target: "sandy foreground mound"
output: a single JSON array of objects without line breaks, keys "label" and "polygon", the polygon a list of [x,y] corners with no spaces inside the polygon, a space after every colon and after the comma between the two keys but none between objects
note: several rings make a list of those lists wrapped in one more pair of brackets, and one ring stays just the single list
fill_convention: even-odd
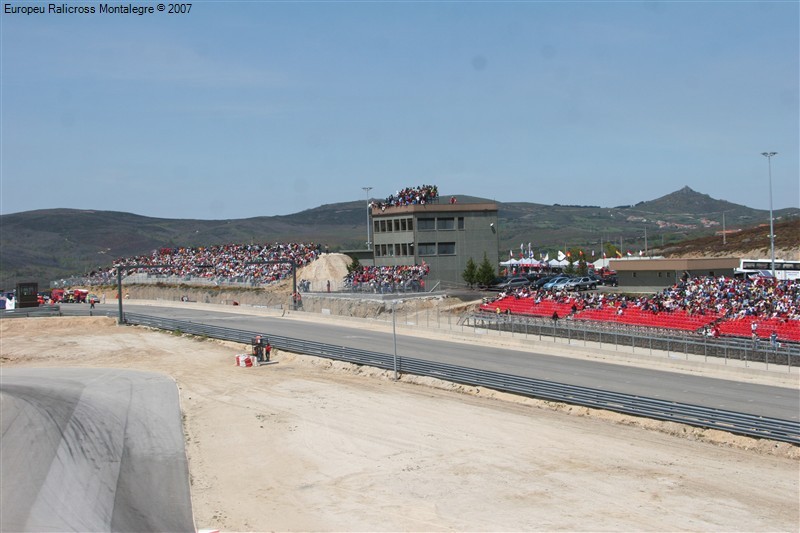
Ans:
[{"label": "sandy foreground mound", "polygon": [[516,402],[390,380],[387,373],[278,351],[275,364],[254,368],[235,367],[234,356],[246,350],[244,345],[196,339],[134,327],[119,327],[109,318],[36,318],[0,320],[0,366],[97,367],[132,368],[171,375],[180,389],[196,526],[241,531],[447,531],[658,530],[667,531],[796,531],[800,517],[798,461],[784,456],[702,442],[601,419],[558,412],[534,401]]}]

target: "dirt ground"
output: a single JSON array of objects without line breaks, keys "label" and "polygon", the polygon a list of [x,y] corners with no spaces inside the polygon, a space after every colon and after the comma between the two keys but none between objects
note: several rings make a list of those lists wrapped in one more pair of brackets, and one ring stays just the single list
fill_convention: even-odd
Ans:
[{"label": "dirt ground", "polygon": [[235,367],[235,355],[246,351],[243,345],[191,338],[139,328],[117,326],[112,318],[14,318],[0,321],[0,369],[11,366],[120,367],[154,371],[172,376],[180,388],[196,526],[234,531],[795,531],[800,524],[800,457],[797,447],[700,431],[678,425],[664,426],[571,408],[423,380],[393,382],[385,372],[281,352],[275,354],[276,363],[256,368]]}]

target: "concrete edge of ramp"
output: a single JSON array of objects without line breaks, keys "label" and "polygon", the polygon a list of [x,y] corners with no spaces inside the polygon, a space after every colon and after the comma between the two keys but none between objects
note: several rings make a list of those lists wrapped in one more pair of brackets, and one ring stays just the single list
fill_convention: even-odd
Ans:
[{"label": "concrete edge of ramp", "polygon": [[122,369],[28,368],[0,369],[0,509],[0,531],[194,531],[188,469],[177,386],[171,378],[160,374]]}]

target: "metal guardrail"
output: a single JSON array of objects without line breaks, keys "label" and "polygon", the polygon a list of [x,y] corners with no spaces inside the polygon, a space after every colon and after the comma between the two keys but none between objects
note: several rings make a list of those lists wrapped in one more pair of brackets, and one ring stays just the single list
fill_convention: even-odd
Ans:
[{"label": "metal guardrail", "polygon": [[[398,356],[396,368],[399,372],[435,378],[477,387],[484,387],[534,398],[607,410],[637,416],[719,430],[742,435],[800,444],[800,422],[777,419],[662,400],[552,382],[477,369]],[[269,334],[270,343],[276,348],[292,352],[332,359],[389,370],[394,369],[394,355],[374,352]],[[125,313],[125,323],[248,344],[258,332],[253,332],[131,313]]]},{"label": "metal guardrail", "polygon": [[27,308],[16,308],[12,310],[0,310],[0,318],[41,317],[62,316],[60,305],[45,305],[47,306],[42,306]]},{"label": "metal guardrail", "polygon": [[762,339],[755,343],[750,339],[729,337],[715,338],[701,336],[696,333],[624,324],[564,319],[556,322],[546,317],[522,317],[514,315],[496,315],[492,313],[467,313],[458,322],[465,327],[533,336],[567,339],[568,344],[574,342],[590,342],[610,345],[618,349],[662,351],[667,354],[686,355],[692,354],[709,358],[738,360],[785,366],[789,369],[800,366],[800,343],[782,342],[780,347],[773,347],[768,340]]}]

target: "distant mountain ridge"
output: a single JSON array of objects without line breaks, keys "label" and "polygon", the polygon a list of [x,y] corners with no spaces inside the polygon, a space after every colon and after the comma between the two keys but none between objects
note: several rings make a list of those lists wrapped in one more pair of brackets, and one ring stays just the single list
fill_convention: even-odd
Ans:
[{"label": "distant mountain ridge", "polygon": [[[324,205],[289,215],[220,220],[167,219],[111,211],[63,209],[37,210],[0,216],[0,288],[12,287],[18,281],[38,281],[44,288],[53,280],[110,266],[114,258],[148,254],[160,247],[200,246],[237,243],[312,242],[328,246],[332,251],[364,248],[366,240],[367,206],[363,200]],[[547,205],[523,202],[497,202],[500,232],[500,250],[518,250],[521,243],[538,252],[575,247],[598,249],[603,242],[621,243],[623,248],[642,249],[646,235],[651,248],[721,231],[723,219],[727,229],[751,227],[769,220],[769,212],[718,200],[685,187],[676,192],[631,206],[606,208],[594,206]],[[800,218],[800,209],[792,208],[775,211],[776,219]],[[484,202],[492,200],[455,194],[460,203]]]}]

